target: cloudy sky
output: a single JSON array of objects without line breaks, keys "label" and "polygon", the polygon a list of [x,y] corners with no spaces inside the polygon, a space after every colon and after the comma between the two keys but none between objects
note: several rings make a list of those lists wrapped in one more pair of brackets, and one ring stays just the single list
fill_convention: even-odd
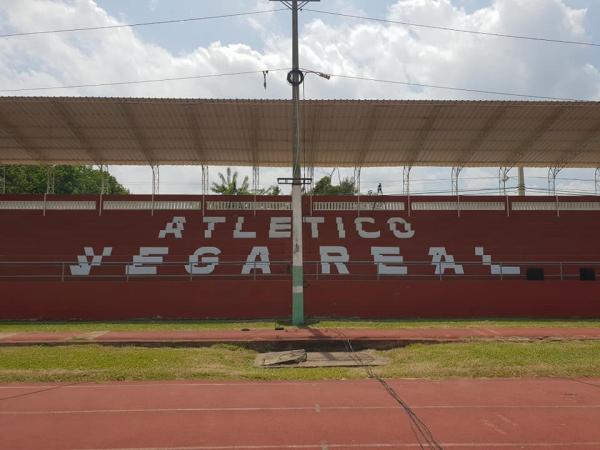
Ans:
[{"label": "cloudy sky", "polygon": [[[13,89],[151,79],[282,68],[290,67],[290,14],[279,3],[266,0],[177,0],[0,0],[0,34],[218,15],[254,11],[267,11],[250,16],[131,28],[0,38],[0,95],[56,95],[247,98],[288,98],[291,90],[285,81],[285,72],[271,72],[264,91],[262,75],[253,75],[134,85],[40,91],[9,92]],[[600,48],[500,38],[395,25],[305,11],[301,13],[301,66],[329,73],[406,81],[415,83],[588,100],[600,100]],[[599,0],[323,0],[310,7],[330,11],[478,31],[600,43],[600,9]],[[332,78],[330,82],[310,75],[305,82],[306,98],[415,99],[503,99],[497,96]],[[200,172],[198,168],[165,167],[161,169],[161,193],[200,193]],[[418,169],[413,172],[413,191],[448,191],[450,169]],[[145,167],[111,167],[111,172],[136,194],[150,191],[150,170]],[[382,182],[386,193],[401,192],[401,170],[369,170],[363,170],[363,192]],[[461,189],[497,188],[497,169],[467,169],[462,173]],[[593,191],[593,170],[564,170],[559,176],[561,190]],[[545,170],[528,170],[528,186],[546,188]],[[276,176],[289,176],[287,170],[262,169],[261,185],[274,184]],[[330,173],[333,168],[318,168],[315,177]],[[239,168],[243,175],[251,172],[246,168]],[[341,170],[341,178],[352,172]],[[219,169],[211,168],[213,178]]]}]

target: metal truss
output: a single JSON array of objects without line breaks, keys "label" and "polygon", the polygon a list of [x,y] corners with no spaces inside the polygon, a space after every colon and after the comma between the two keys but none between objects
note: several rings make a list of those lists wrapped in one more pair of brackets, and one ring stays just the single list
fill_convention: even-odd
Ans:
[{"label": "metal truss", "polygon": [[106,165],[100,165],[99,167],[101,179],[100,191],[100,195],[110,194],[109,177],[108,166]]},{"label": "metal truss", "polygon": [[459,176],[463,169],[463,167],[452,167],[451,174],[451,183],[452,195],[458,196],[459,194]]},{"label": "metal truss", "polygon": [[2,165],[4,166],[0,166],[0,193],[2,194],[6,194],[6,166]]},{"label": "metal truss", "polygon": [[354,168],[354,184],[356,192],[360,195],[361,183],[361,173],[362,167],[358,166]]},{"label": "metal truss", "polygon": [[160,192],[160,170],[158,165],[151,165],[152,173],[152,196],[158,195]]},{"label": "metal truss", "polygon": [[207,195],[209,191],[209,170],[208,166],[203,164],[202,166],[201,164],[201,185],[202,195]]},{"label": "metal truss", "polygon": [[47,180],[46,189],[46,194],[54,194],[55,192],[55,169],[54,171],[55,166],[51,165],[46,167],[46,182]]},{"label": "metal truss", "polygon": [[550,167],[548,170],[548,193],[554,196],[556,195],[556,178],[558,174],[562,171],[562,167]]},{"label": "metal truss", "polygon": [[305,165],[303,171],[304,169],[304,178],[310,180],[310,184],[309,182],[308,187],[311,190],[314,185],[314,172],[315,168],[312,164],[310,165]]},{"label": "metal truss", "polygon": [[409,196],[410,194],[410,175],[412,167],[413,166],[404,166],[403,169],[403,195]]},{"label": "metal truss", "polygon": [[508,174],[512,169],[512,167],[500,167],[499,170],[499,193],[506,196],[507,194],[506,184],[510,178]]},{"label": "metal truss", "polygon": [[252,191],[255,195],[259,193],[260,189],[260,167],[258,166],[253,166],[252,169]]}]

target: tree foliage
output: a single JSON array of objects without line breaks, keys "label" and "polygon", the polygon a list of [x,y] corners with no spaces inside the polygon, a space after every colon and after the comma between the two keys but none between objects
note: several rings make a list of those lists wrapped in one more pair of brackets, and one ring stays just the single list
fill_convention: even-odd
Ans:
[{"label": "tree foliage", "polygon": [[213,181],[211,189],[213,192],[225,195],[246,195],[250,194],[249,189],[249,180],[248,176],[245,176],[240,186],[238,186],[238,171],[232,172],[231,168],[227,168],[225,176],[222,172],[218,174],[220,181],[219,183]]},{"label": "tree foliage", "polygon": [[48,170],[54,170],[54,193],[62,195],[71,194],[100,194],[102,182],[102,178],[104,174],[109,194],[129,194],[128,190],[119,183],[116,178],[90,166],[55,166],[53,169],[45,166],[12,165],[0,170],[0,177],[5,176],[6,194],[32,194],[45,193],[47,189]]},{"label": "tree foliage", "polygon": [[262,189],[256,194],[261,195],[280,195],[281,193],[281,189],[278,185],[273,185],[265,189]]},{"label": "tree foliage", "polygon": [[332,181],[330,176],[324,176],[315,184],[313,188],[310,192],[313,195],[353,195],[356,193],[355,182],[350,178],[346,178],[342,180],[339,185],[332,185]]}]

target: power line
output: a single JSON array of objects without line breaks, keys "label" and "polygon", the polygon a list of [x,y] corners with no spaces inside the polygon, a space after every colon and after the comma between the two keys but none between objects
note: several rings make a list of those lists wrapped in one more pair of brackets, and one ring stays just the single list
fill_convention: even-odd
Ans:
[{"label": "power line", "polygon": [[84,27],[65,29],[47,30],[1,34],[0,38],[6,38],[24,36],[39,35],[59,33],[65,33],[85,31],[101,30],[138,27],[177,23],[181,23],[238,17],[263,14],[273,12],[277,12],[285,10],[285,8],[281,8],[277,9],[263,10],[209,16],[195,17],[163,20],[125,24],[90,27]]},{"label": "power line", "polygon": [[350,18],[402,25],[409,27],[414,27],[432,29],[479,35],[515,39],[535,41],[561,44],[600,47],[599,43],[581,41],[565,40],[540,37],[487,32],[432,25],[422,24],[410,22],[362,16],[308,8],[304,8],[303,11]]},{"label": "power line", "polygon": [[584,100],[579,99],[556,97],[536,95],[511,92],[485,90],[438,85],[437,85],[391,80],[372,78],[361,76],[357,76],[327,73],[332,77],[374,82],[389,84],[394,84],[417,87],[438,89],[456,91],[482,94],[506,96],[544,100],[560,101],[579,102],[583,102]]},{"label": "power line", "polygon": [[126,85],[177,81],[210,78],[236,76],[254,74],[261,74],[266,70],[273,72],[287,70],[286,68],[279,68],[275,69],[268,69],[252,71],[245,71],[228,73],[210,74],[199,75],[180,77],[163,78],[159,79],[133,80],[109,82],[87,84],[52,86],[27,88],[1,89],[0,93],[10,93],[28,91],[40,91],[62,89],[84,88]]}]

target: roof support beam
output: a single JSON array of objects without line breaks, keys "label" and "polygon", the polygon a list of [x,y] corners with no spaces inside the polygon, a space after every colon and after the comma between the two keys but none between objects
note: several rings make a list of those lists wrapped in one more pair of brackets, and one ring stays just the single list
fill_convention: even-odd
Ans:
[{"label": "roof support beam", "polygon": [[[207,165],[202,164],[201,167],[201,183],[202,195],[207,195],[209,191],[209,169]],[[203,202],[203,212],[205,207]]]},{"label": "roof support beam", "polygon": [[447,108],[447,106],[435,106],[432,113],[425,118],[425,123],[421,128],[414,147],[408,160],[405,166],[413,166],[419,164],[420,156],[421,152],[423,151],[438,118],[443,108]]},{"label": "roof support beam", "polygon": [[556,195],[556,179],[558,175],[562,169],[561,167],[550,167],[548,170],[548,193],[554,196]]},{"label": "roof support beam", "polygon": [[518,165],[532,145],[534,143],[554,126],[569,109],[569,106],[562,106],[555,109],[541,121],[537,127],[533,128],[531,132],[517,147],[504,162],[504,166],[513,165]]},{"label": "roof support beam", "polygon": [[556,161],[554,166],[560,167],[564,167],[572,162],[582,153],[586,151],[586,150],[592,142],[600,137],[600,119],[589,131],[582,133],[581,138],[573,144],[571,149],[562,153]]},{"label": "roof support beam", "polygon": [[87,155],[89,159],[89,162],[93,162],[99,165],[103,164],[102,158],[100,158],[97,151],[93,146],[90,141],[76,124],[71,113],[69,111],[65,103],[56,100],[52,100],[51,103],[55,113],[64,123],[69,131],[79,142],[81,148]]},{"label": "roof support beam", "polygon": [[139,150],[143,155],[149,165],[152,166],[156,165],[157,159],[152,154],[148,141],[140,130],[140,127],[135,118],[135,115],[131,109],[131,105],[127,103],[121,102],[118,105],[127,126],[134,136]]},{"label": "roof support beam", "polygon": [[206,162],[205,151],[205,140],[202,132],[203,128],[195,108],[195,104],[190,104],[185,107],[186,115],[187,125],[191,132],[194,143],[194,154],[195,152],[199,164],[204,165]]},{"label": "roof support beam", "polygon": [[[410,176],[412,168],[412,166],[403,166],[403,192],[402,190],[403,195],[409,196],[410,198]],[[410,209],[409,212],[410,214]]]},{"label": "roof support beam", "polygon": [[478,132],[477,136],[468,144],[460,156],[457,164],[460,166],[466,166],[474,155],[480,150],[482,146],[493,132],[496,131],[499,122],[509,109],[509,105],[505,105],[504,107],[496,109]]},{"label": "roof support beam", "polygon": [[510,178],[509,173],[512,169],[512,167],[500,167],[499,170],[499,193],[506,196],[507,194],[507,186],[506,188],[507,183]]},{"label": "roof support beam", "polygon": [[42,164],[46,164],[48,160],[41,151],[34,148],[28,142],[26,137],[20,133],[18,129],[14,126],[6,116],[6,115],[0,112],[0,130],[4,135],[13,140],[22,151],[26,153],[32,163]]},{"label": "roof support beam", "polygon": [[370,111],[366,129],[365,130],[360,145],[357,157],[355,159],[356,162],[355,167],[363,167],[365,159],[372,145],[374,137],[378,128],[379,121],[381,113],[381,109],[377,105],[373,105]]},{"label": "roof support beam", "polygon": [[459,177],[463,169],[463,167],[456,166],[451,168],[451,183],[452,195],[457,196],[458,196],[460,192]]},{"label": "roof support beam", "polygon": [[259,167],[260,163],[259,152],[258,136],[258,132],[260,124],[259,112],[257,107],[253,106],[253,107],[249,109],[248,125],[249,141],[250,149],[252,156],[252,167]]},{"label": "roof support beam", "polygon": [[[322,120],[322,116],[323,106],[314,105],[309,109],[313,111],[310,118],[310,137],[308,143],[305,139],[302,146],[306,163],[312,175],[309,174],[308,178],[313,178],[314,172],[314,165],[315,155],[321,150],[316,146],[320,139]],[[306,113],[307,108],[303,107],[304,130],[308,129],[308,122]]]}]

